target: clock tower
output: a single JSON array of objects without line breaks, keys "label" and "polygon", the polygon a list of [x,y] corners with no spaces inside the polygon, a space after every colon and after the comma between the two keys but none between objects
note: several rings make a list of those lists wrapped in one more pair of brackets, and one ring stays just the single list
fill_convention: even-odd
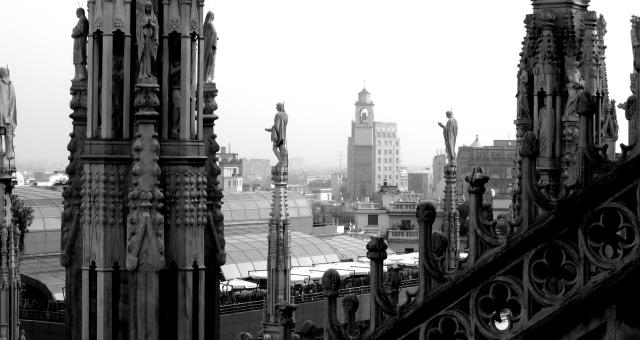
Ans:
[{"label": "clock tower", "polygon": [[348,192],[353,200],[370,196],[375,192],[374,179],[374,148],[375,144],[374,135],[374,104],[370,97],[370,93],[364,88],[359,92],[357,101],[355,104],[355,116],[352,122],[352,127],[351,136],[348,140],[347,182]]}]

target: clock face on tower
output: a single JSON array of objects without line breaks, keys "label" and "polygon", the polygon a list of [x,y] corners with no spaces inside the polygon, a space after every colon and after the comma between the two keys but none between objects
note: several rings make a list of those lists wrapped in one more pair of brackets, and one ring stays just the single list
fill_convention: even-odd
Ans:
[{"label": "clock face on tower", "polygon": [[366,123],[368,120],[368,112],[367,108],[362,108],[360,111],[360,122],[362,123]]}]

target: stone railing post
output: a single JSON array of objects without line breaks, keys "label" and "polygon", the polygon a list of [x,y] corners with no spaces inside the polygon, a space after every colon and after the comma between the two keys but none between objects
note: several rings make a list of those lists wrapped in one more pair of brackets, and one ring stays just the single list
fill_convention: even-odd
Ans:
[{"label": "stone railing post", "polygon": [[485,192],[485,184],[489,181],[489,176],[485,175],[480,167],[476,166],[472,169],[472,173],[466,177],[466,180],[469,184],[468,192],[470,193],[469,202],[469,226],[468,230],[469,244],[469,251],[467,259],[467,263],[471,266],[473,266],[478,256],[477,241],[477,233],[478,228],[481,228],[482,200],[483,193]]}]

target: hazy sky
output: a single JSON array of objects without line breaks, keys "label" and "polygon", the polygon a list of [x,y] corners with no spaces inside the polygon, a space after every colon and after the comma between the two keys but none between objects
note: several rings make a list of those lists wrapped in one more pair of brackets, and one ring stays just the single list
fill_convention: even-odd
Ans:
[{"label": "hazy sky", "polygon": [[[275,0],[206,0],[205,9],[214,11],[219,39],[216,69],[216,81],[219,89],[217,130],[220,144],[228,145],[242,157],[274,159],[268,134],[263,130],[272,124],[276,103],[284,100],[289,117],[289,157],[304,157],[307,165],[338,165],[340,152],[345,168],[347,142],[354,113],[354,102],[365,81],[375,103],[376,120],[397,122],[404,163],[411,166],[430,166],[436,150],[444,147],[438,121],[445,121],[445,110],[452,108],[459,124],[458,145],[470,144],[477,134],[485,145],[495,139],[514,138],[516,74],[524,31],[524,15],[532,11],[528,0],[448,1],[400,0],[396,1],[368,0]],[[0,65],[9,64],[18,99],[18,126],[15,144],[18,159],[58,161],[66,159],[71,121],[68,117],[70,80],[73,76],[71,31],[77,20],[75,16],[76,0],[47,0],[15,1],[1,0],[0,5]],[[629,31],[631,14],[640,14],[640,3],[635,0],[592,0],[590,9],[605,15],[608,33],[606,37],[609,84],[612,100],[625,101],[629,94],[629,75],[632,65]],[[619,111],[620,141],[627,143],[627,126],[623,113]]]}]

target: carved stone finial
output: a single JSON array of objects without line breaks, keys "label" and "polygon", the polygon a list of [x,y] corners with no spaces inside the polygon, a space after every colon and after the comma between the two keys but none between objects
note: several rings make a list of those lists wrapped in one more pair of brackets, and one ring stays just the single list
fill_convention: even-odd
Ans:
[{"label": "carved stone finial", "polygon": [[371,240],[367,243],[366,247],[367,251],[367,258],[371,260],[379,260],[381,261],[387,258],[387,254],[386,251],[388,246],[385,241],[384,237],[371,236]]},{"label": "carved stone finial", "polygon": [[343,309],[345,313],[349,314],[354,313],[358,310],[359,306],[359,301],[356,295],[354,294],[349,294],[343,298],[342,303]]},{"label": "carved stone finial", "polygon": [[433,224],[435,220],[436,216],[436,209],[433,203],[429,202],[423,202],[418,205],[416,212],[416,217],[418,221],[427,224]]},{"label": "carved stone finial", "polygon": [[482,194],[485,190],[485,185],[489,180],[489,176],[485,175],[482,170],[479,166],[474,166],[470,175],[466,176],[465,180],[470,184],[468,191],[470,193],[477,193]]},{"label": "carved stone finial", "polygon": [[328,269],[323,275],[321,281],[324,293],[326,297],[336,296],[341,286],[341,279],[339,273],[334,269]]},{"label": "carved stone finial", "polygon": [[537,157],[539,151],[538,140],[534,132],[529,131],[524,134],[522,140],[522,144],[520,150],[520,155],[523,157],[528,157],[533,158]]}]

